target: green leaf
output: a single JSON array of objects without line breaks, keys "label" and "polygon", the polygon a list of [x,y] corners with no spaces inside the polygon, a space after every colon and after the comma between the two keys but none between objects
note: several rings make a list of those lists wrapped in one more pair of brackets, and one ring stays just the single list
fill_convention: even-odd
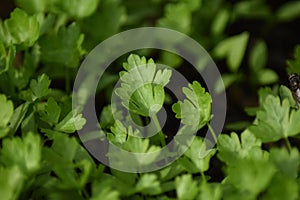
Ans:
[{"label": "green leaf", "polygon": [[160,184],[161,183],[157,180],[157,176],[154,174],[143,174],[139,179],[135,187],[136,192],[141,192],[141,193],[146,195],[149,194],[155,194],[161,191]]},{"label": "green leaf", "polygon": [[67,133],[72,133],[78,130],[82,129],[82,128],[86,122],[86,118],[85,120],[82,116],[82,114],[77,114],[76,111],[70,111],[64,119],[57,124],[54,128],[54,130],[55,130]]},{"label": "green leaf", "polygon": [[[114,124],[115,125],[111,127],[111,130],[113,134],[108,134],[108,139],[113,143],[118,144],[122,144],[126,141],[127,137],[127,130],[125,126],[120,122],[122,121],[116,120]],[[129,127],[128,130],[128,132],[133,132],[133,131],[131,127]],[[136,131],[138,131],[137,129]],[[133,134],[135,133],[131,133]]]},{"label": "green leaf", "polygon": [[192,16],[191,17],[191,12],[186,4],[182,3],[175,4],[171,3],[170,3],[166,5],[165,10],[165,14],[163,18],[159,19],[158,24],[158,26],[168,28],[179,31],[186,34],[190,32]]},{"label": "green leaf", "polygon": [[251,1],[240,1],[235,3],[234,6],[234,10],[233,8],[234,14],[235,14],[237,19],[243,18],[258,19],[268,19],[268,17],[272,16],[272,14],[271,10],[265,2],[266,1],[257,0],[253,0]]},{"label": "green leaf", "polygon": [[294,179],[297,178],[298,174],[298,170],[300,162],[300,158],[299,151],[295,148],[292,149],[291,152],[288,152],[287,149],[283,148],[280,149],[276,148],[272,148],[270,151],[270,161],[272,161],[276,166],[284,175]]},{"label": "green leaf", "polygon": [[47,4],[51,1],[47,0],[16,0],[13,2],[15,2],[17,6],[25,10],[27,13],[31,13],[31,14],[44,12],[45,8],[46,10]]},{"label": "green leaf", "polygon": [[49,63],[56,64],[69,67],[74,67],[78,66],[80,58],[84,52],[81,47],[83,40],[84,36],[80,32],[79,27],[74,23],[67,28],[63,27],[60,28],[57,34],[49,34],[44,36],[39,39],[39,43],[41,48],[41,61],[45,63]]},{"label": "green leaf", "polygon": [[151,84],[146,84],[132,93],[131,99],[129,103],[129,110],[134,113],[144,116],[150,116],[157,113],[161,108],[164,102],[165,95],[163,87],[159,85],[154,86]]},{"label": "green leaf", "polygon": [[298,45],[295,47],[294,54],[294,59],[292,60],[287,60],[287,66],[288,64],[287,72],[290,74],[295,73],[300,74],[300,67],[299,69],[300,63],[300,45]]},{"label": "green leaf", "polygon": [[[111,173],[117,178],[124,183],[130,187],[134,187],[138,178],[139,175],[135,173],[129,173],[116,170],[111,168]],[[136,188],[131,188],[134,189]]]},{"label": "green leaf", "polygon": [[28,134],[23,134],[23,138],[16,137],[11,139],[4,139],[2,145],[3,143],[3,147],[0,152],[1,156],[0,160],[5,166],[10,167],[15,165],[19,166],[22,171],[26,173],[31,173],[35,171],[40,167],[41,155],[41,139],[38,135],[31,133],[26,133]]},{"label": "green leaf", "polygon": [[22,10],[18,8],[16,8],[11,14],[9,19],[5,20],[3,24],[0,23],[0,30],[2,29],[2,32],[0,31],[0,39],[7,45],[13,44],[22,45],[25,47],[29,47],[33,45],[36,41],[38,39],[39,33],[39,22],[38,24],[37,16],[30,16]]},{"label": "green leaf", "polygon": [[259,70],[265,67],[267,63],[268,53],[268,51],[266,43],[262,40],[258,40],[254,45],[251,50],[248,62],[251,69],[255,72],[257,72],[257,70]]},{"label": "green leaf", "polygon": [[175,178],[176,192],[178,200],[179,199],[195,199],[199,191],[198,187],[198,183],[194,180],[193,179],[191,174],[186,174]]},{"label": "green leaf", "polygon": [[257,112],[260,108],[261,110],[261,108],[268,96],[273,95],[271,96],[275,96],[277,95],[277,91],[273,89],[272,89],[269,87],[262,87],[260,88],[259,88],[258,92],[259,100],[258,98],[259,102],[259,108],[256,108]]},{"label": "green leaf", "polygon": [[241,33],[241,34],[229,37],[222,41],[214,48],[213,52],[216,57],[221,59],[226,58],[227,64],[229,68],[232,72],[236,72],[240,66],[244,56],[246,49],[249,37],[249,33],[247,32],[246,32]]},{"label": "green leaf", "polygon": [[[209,163],[212,156],[215,154],[216,150],[214,149],[206,149],[206,145],[200,137],[195,137],[193,142],[186,152],[183,154],[191,160],[193,164],[197,169],[198,171],[203,172],[207,171],[209,167]],[[187,170],[189,170],[188,167]]]},{"label": "green leaf", "polygon": [[295,107],[296,109],[296,103],[294,99],[290,89],[283,85],[280,85],[279,92],[279,94],[282,100],[285,99],[287,99],[289,102],[291,106],[291,107]]},{"label": "green leaf", "polygon": [[222,196],[222,188],[220,184],[212,183],[213,184],[209,183],[203,182],[200,187],[200,200],[221,200]]},{"label": "green leaf", "polygon": [[[67,135],[61,134],[53,135],[53,143],[50,149],[48,146],[43,149],[43,153],[45,161],[45,166],[51,170],[53,170],[55,174],[59,177],[60,181],[56,184],[62,189],[70,189],[74,188],[78,189],[84,187],[88,180],[88,178],[94,166],[94,164],[86,151],[79,144],[74,137],[71,138]],[[76,173],[79,171],[81,173]]]},{"label": "green leaf", "polygon": [[10,122],[10,126],[9,124],[10,130],[10,134],[13,135],[15,133],[22,122],[26,115],[30,104],[29,102],[26,102],[22,104],[15,109],[13,114],[9,122]]},{"label": "green leaf", "polygon": [[285,22],[290,21],[299,17],[300,17],[300,2],[298,1],[292,1],[284,4],[277,10],[276,15],[277,19],[282,22]]},{"label": "green leaf", "polygon": [[17,166],[12,166],[8,168],[6,168],[0,167],[0,190],[1,198],[4,199],[18,199],[20,193],[21,193],[24,183],[25,177],[24,175]]},{"label": "green leaf", "polygon": [[81,18],[87,17],[94,13],[96,11],[98,4],[99,1],[97,0],[66,0],[62,1],[54,0],[53,6],[54,8],[54,10],[59,10],[60,12],[65,14],[65,13],[72,17]]},{"label": "green leaf", "polygon": [[40,54],[39,47],[38,45],[34,45],[31,49],[30,51],[26,51],[24,57],[24,61],[23,65],[18,68],[13,68],[11,67],[9,71],[10,75],[10,78],[14,85],[20,90],[26,87],[27,87],[29,82],[32,77],[36,72],[35,70],[37,69],[39,62]]},{"label": "green leaf", "polygon": [[[143,166],[153,162],[160,153],[160,147],[150,144],[150,140],[147,138],[141,138],[142,134],[138,129],[133,129],[130,125],[127,129],[121,122],[117,120],[114,126],[110,129],[112,129],[113,134],[108,134],[108,138],[112,143],[116,145],[123,150],[135,153],[128,155],[125,162],[124,158],[124,154],[119,152],[113,147],[111,152],[110,150],[107,155],[111,163],[118,163],[118,164],[126,162],[126,165],[130,164],[133,166]],[[149,153],[149,155],[145,157],[146,156],[141,156],[140,157],[141,153]]]},{"label": "green leaf", "polygon": [[115,119],[117,119],[121,120],[123,116],[122,113],[122,111],[118,110],[117,110],[116,106],[112,104],[105,107],[103,109],[100,116],[100,122],[101,128],[106,129],[104,128],[109,128],[114,125],[115,121]]},{"label": "green leaf", "polygon": [[235,73],[231,73],[229,74],[223,73],[221,77],[220,76],[216,83],[214,89],[216,93],[221,94],[219,93],[224,92],[225,89],[230,87],[233,83],[237,81],[241,78],[241,74]]},{"label": "green leaf", "polygon": [[265,159],[239,159],[235,165],[228,166],[227,172],[228,176],[226,179],[226,183],[231,184],[240,191],[245,191],[249,192],[251,196],[257,196],[261,192],[266,189],[270,182],[275,172],[274,166]]},{"label": "green leaf", "polygon": [[163,51],[162,53],[161,51],[160,57],[160,61],[158,62],[163,63],[165,63],[163,64],[171,67],[174,68],[179,68],[183,63],[183,59],[179,56],[175,54],[171,53],[167,51]]},{"label": "green leaf", "polygon": [[13,115],[14,110],[13,106],[13,102],[7,99],[5,95],[0,94],[0,129],[0,138],[1,138],[7,135],[9,131],[9,129],[7,126],[9,122]]},{"label": "green leaf", "polygon": [[0,128],[0,138],[2,138],[6,136],[9,132],[10,129],[8,127],[2,128],[4,127]]},{"label": "green leaf", "polygon": [[179,163],[180,162],[176,161],[170,165],[164,168],[159,171],[160,179],[160,180],[164,182],[165,181],[170,180],[176,177],[184,171],[184,169]]},{"label": "green leaf", "polygon": [[56,125],[58,122],[60,116],[61,110],[60,106],[57,104],[53,97],[50,97],[47,102],[45,106],[45,109],[40,112],[41,119],[46,122],[51,126]]},{"label": "green leaf", "polygon": [[270,69],[263,69],[258,71],[257,76],[258,82],[262,85],[266,85],[274,83],[278,81],[279,77],[275,71]]},{"label": "green leaf", "polygon": [[185,4],[188,8],[189,10],[193,12],[197,10],[201,6],[202,2],[202,0],[182,0],[181,2]]},{"label": "green leaf", "polygon": [[109,199],[112,200],[117,200],[121,199],[119,198],[120,194],[119,191],[111,187],[114,183],[113,179],[111,178],[107,179],[109,178],[103,179],[103,178],[100,180],[94,180],[92,184],[92,196],[91,200]]},{"label": "green leaf", "polygon": [[27,134],[29,132],[36,132],[37,126],[35,119],[35,114],[34,112],[30,112],[32,113],[30,114],[25,118],[21,124],[21,129],[23,134]]},{"label": "green leaf", "polygon": [[300,116],[300,110],[290,110],[290,105],[288,99],[283,99],[282,104],[279,98],[272,95],[268,95],[263,103],[261,110],[257,112],[256,123],[249,128],[250,132],[251,132],[258,138],[262,140],[262,142],[272,142],[277,141],[283,138],[287,138],[290,136],[294,136],[300,133],[300,122],[299,124]]},{"label": "green leaf", "polygon": [[246,158],[254,158],[254,156],[263,157],[263,152],[261,149],[261,141],[257,139],[254,135],[247,130],[245,130],[241,135],[241,141],[239,138],[237,134],[232,132],[230,136],[229,135],[221,134],[218,139],[217,147],[219,152],[218,153],[218,158],[224,162],[228,165],[235,165],[235,164],[239,159]]},{"label": "green leaf", "polygon": [[[78,189],[70,188],[72,189],[65,189],[58,188],[56,187],[61,186],[57,183],[52,183],[52,188],[50,187],[51,189],[47,189],[51,191],[47,193],[42,196],[43,198],[57,200],[73,199],[76,200],[84,200],[84,199],[80,193],[79,194]],[[55,189],[52,189],[53,187]]]},{"label": "green leaf", "polygon": [[35,100],[48,95],[50,91],[49,88],[51,81],[47,75],[45,74],[41,74],[43,75],[39,76],[37,80],[31,80],[30,84],[30,88],[32,92],[32,100],[35,101]]},{"label": "green leaf", "polygon": [[132,54],[128,57],[128,62],[123,64],[125,70],[127,71],[120,72],[121,86],[115,90],[116,94],[120,97],[124,106],[132,112],[139,115],[145,116],[149,116],[157,113],[161,108],[164,102],[165,93],[163,87],[168,83],[171,76],[171,70],[166,69],[162,70],[156,70],[156,66],[153,60],[151,59],[147,62],[145,57],[140,58],[139,56]]},{"label": "green leaf", "polygon": [[6,51],[6,49],[3,43],[3,42],[0,41],[0,75],[8,70],[12,64],[13,64],[16,53],[16,49],[14,45],[10,45]]},{"label": "green leaf", "polygon": [[44,155],[47,161],[52,165],[62,166],[65,164],[73,164],[73,161],[77,161],[79,162],[83,160],[88,160],[92,161],[91,157],[89,155],[86,151],[77,141],[75,137],[69,137],[69,136],[65,134],[58,133],[52,135],[51,138],[53,140],[53,144],[52,144],[50,149],[50,147],[45,147],[43,150],[49,153]]},{"label": "green leaf", "polygon": [[[128,134],[127,142],[125,142],[123,146],[124,150],[127,150],[131,152],[141,153],[154,152],[160,149],[159,147],[155,146],[150,144],[150,140],[148,139],[144,139],[135,137],[130,134]],[[153,157],[156,157],[159,153],[158,151],[156,155],[153,155]],[[150,162],[150,159],[149,161],[146,162]]]},{"label": "green leaf", "polygon": [[212,34],[215,35],[221,35],[224,31],[230,18],[230,13],[228,9],[224,9],[220,11],[219,11],[215,17],[212,24],[211,29]]},{"label": "green leaf", "polygon": [[190,125],[195,128],[198,129],[202,128],[204,125],[208,123],[211,117],[211,104],[212,100],[210,94],[204,91],[206,90],[196,81],[194,81],[193,84],[189,84],[188,86],[189,88],[184,87],[183,92],[187,98],[182,102],[180,101],[174,104],[172,108],[173,110],[176,114],[176,118],[180,118],[181,119],[183,124],[188,125]]},{"label": "green leaf", "polygon": [[127,18],[126,13],[126,9],[120,0],[101,0],[99,6],[101,11],[96,12],[87,18],[85,18],[80,22],[80,26],[85,36],[84,44],[90,49],[94,48],[95,44],[97,44],[109,37],[120,32],[121,26],[125,23]]},{"label": "green leaf", "polygon": [[288,177],[281,174],[276,174],[273,178],[271,183],[270,185],[264,194],[261,199],[264,200],[283,200],[281,199],[287,200],[291,200],[298,199],[299,197],[299,185],[295,179],[291,179]]}]

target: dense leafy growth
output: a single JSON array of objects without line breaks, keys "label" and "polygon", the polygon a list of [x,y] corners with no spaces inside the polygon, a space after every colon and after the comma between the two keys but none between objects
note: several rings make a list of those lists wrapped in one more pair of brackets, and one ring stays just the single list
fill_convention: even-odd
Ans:
[{"label": "dense leafy growth", "polygon": [[[264,85],[277,83],[280,77],[269,66],[268,58],[269,50],[268,42],[260,35],[253,36],[250,30],[228,31],[231,27],[247,20],[258,20],[270,29],[275,24],[287,23],[300,18],[300,3],[296,1],[287,2],[275,8],[271,7],[262,0],[236,1],[232,3],[222,0],[173,0],[169,1],[157,0],[144,1],[126,0],[14,0],[13,8],[9,15],[0,19],[0,199],[6,200],[21,199],[93,199],[196,199],[203,200],[236,199],[291,200],[300,198],[300,156],[299,149],[300,127],[300,112],[290,90],[284,85],[271,87]],[[187,69],[187,63],[176,55],[167,52],[147,50],[132,53],[118,59],[101,79],[97,89],[96,106],[101,132],[95,136],[100,139],[106,137],[111,144],[126,151],[136,153],[152,153],[150,157],[145,158],[135,157],[127,162],[133,165],[145,166],[159,157],[159,150],[163,149],[173,137],[176,143],[186,132],[198,134],[184,144],[189,147],[184,154],[164,168],[148,173],[129,173],[117,170],[104,165],[92,157],[84,147],[76,132],[85,128],[87,120],[78,110],[72,109],[72,85],[81,62],[90,50],[107,38],[121,31],[142,26],[154,26],[170,28],[189,35],[203,46],[222,67],[222,77],[226,87],[247,83],[256,90],[259,86],[258,96],[259,102],[257,107],[245,109],[247,113],[253,117],[253,121],[240,121],[217,137],[210,125],[213,99],[201,81],[191,80],[194,76],[186,73],[190,83],[177,90],[182,91],[182,99],[173,98],[171,93],[166,88],[172,80],[172,68]],[[287,74],[300,73],[300,45],[295,48],[294,57],[287,60]],[[171,129],[167,130],[159,121],[159,116],[166,105],[167,114],[173,117]],[[212,149],[202,133],[209,129],[217,144]],[[145,138],[142,127],[154,121],[154,126],[148,129],[158,134]],[[106,156],[110,162],[123,159],[119,154],[109,151]],[[110,101],[113,92],[121,101],[123,110]],[[159,69],[159,62],[170,65],[171,68]],[[216,93],[222,93],[221,85],[215,85]],[[176,133],[172,128],[180,121],[181,125]],[[121,84],[113,91],[114,84],[119,80]],[[138,126],[131,126],[130,116]],[[264,29],[263,34],[269,31]]]}]

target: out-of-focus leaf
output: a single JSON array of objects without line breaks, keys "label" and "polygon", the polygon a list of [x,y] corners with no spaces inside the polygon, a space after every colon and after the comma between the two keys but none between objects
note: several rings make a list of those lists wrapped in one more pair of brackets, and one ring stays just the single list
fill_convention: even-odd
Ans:
[{"label": "out-of-focus leaf", "polygon": [[239,68],[243,59],[246,49],[249,37],[249,33],[247,32],[242,32],[244,33],[227,38],[222,41],[214,48],[213,52],[216,57],[221,59],[226,58],[227,64],[229,68],[232,72],[236,72]]},{"label": "out-of-focus leaf", "polygon": [[195,199],[195,198],[199,191],[198,185],[196,181],[192,178],[191,174],[187,174],[179,177],[176,177],[175,181],[177,198],[180,199]]},{"label": "out-of-focus leaf", "polygon": [[257,71],[265,67],[267,63],[268,53],[267,47],[266,43],[262,40],[258,40],[255,44],[251,50],[249,58],[249,64],[250,68],[255,72],[259,72]]},{"label": "out-of-focus leaf", "polygon": [[288,21],[290,21],[299,17],[300,17],[300,2],[298,1],[289,1],[284,4],[278,9],[276,13],[277,19],[277,20],[285,22]]},{"label": "out-of-focus leaf", "polygon": [[21,192],[24,184],[25,178],[24,174],[21,171],[17,166],[12,166],[8,168],[6,168],[0,167],[0,190],[1,198],[4,199],[10,200],[11,199],[18,199],[19,195]]},{"label": "out-of-focus leaf", "polygon": [[65,27],[60,28],[57,34],[50,34],[43,36],[39,39],[39,44],[41,47],[41,61],[45,63],[49,63],[56,64],[63,66],[72,67],[76,67],[79,63],[80,58],[84,52],[81,46],[84,37],[81,33],[79,27],[74,23],[69,26],[69,27],[65,28]]},{"label": "out-of-focus leaf", "polygon": [[41,139],[39,135],[31,133],[26,133],[25,135],[24,133],[22,139],[18,137],[3,140],[3,147],[0,152],[1,154],[0,162],[5,165],[5,166],[10,167],[17,165],[24,173],[31,173],[35,171],[40,167],[41,155]]},{"label": "out-of-focus leaf", "polygon": [[17,6],[23,9],[28,13],[35,14],[33,13],[37,13],[44,12],[47,7],[47,4],[52,1],[46,0],[16,0],[13,2],[15,2]]},{"label": "out-of-focus leaf", "polygon": [[15,44],[19,45],[23,45],[25,47],[29,47],[33,45],[38,38],[39,34],[39,24],[37,18],[37,16],[30,16],[22,10],[18,8],[16,8],[11,14],[9,19],[5,20],[3,24],[0,21],[0,39],[7,45]]},{"label": "out-of-focus leaf", "polygon": [[212,34],[217,35],[219,35],[223,33],[226,27],[230,17],[230,12],[226,9],[222,9],[224,10],[219,11],[214,20],[212,24],[211,29]]}]

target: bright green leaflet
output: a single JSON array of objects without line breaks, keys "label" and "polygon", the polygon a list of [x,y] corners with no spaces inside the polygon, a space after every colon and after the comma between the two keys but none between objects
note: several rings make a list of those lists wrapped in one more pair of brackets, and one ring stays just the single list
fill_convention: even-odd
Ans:
[{"label": "bright green leaflet", "polygon": [[281,102],[279,98],[272,95],[268,95],[262,105],[262,109],[257,112],[256,121],[254,125],[249,128],[250,132],[254,134],[258,138],[262,140],[262,142],[272,142],[277,141],[281,139],[291,137],[289,136],[294,136],[300,133],[300,110],[296,110],[292,109],[290,112],[290,105],[288,99],[285,99]]},{"label": "bright green leaflet", "polygon": [[208,123],[211,117],[211,104],[212,100],[210,94],[204,91],[206,90],[196,81],[194,81],[193,84],[189,84],[188,87],[184,87],[182,92],[186,95],[187,99],[186,99],[182,102],[180,101],[174,104],[172,108],[173,110],[176,114],[176,118],[180,118],[181,119],[183,124],[192,126],[198,130]]},{"label": "bright green leaflet", "polygon": [[78,130],[82,129],[82,128],[86,122],[86,118],[85,120],[82,116],[82,114],[77,114],[76,111],[70,111],[65,118],[64,118],[54,127],[54,131],[55,130],[67,133],[72,133]]},{"label": "bright green leaflet", "polygon": [[181,164],[185,167],[188,172],[195,173],[200,172],[202,173],[208,170],[209,166],[209,162],[212,156],[216,153],[216,149],[206,149],[206,144],[203,140],[202,138],[196,137],[195,137],[192,144],[184,154],[186,156],[179,160]]},{"label": "bright green leaflet", "polygon": [[128,57],[127,63],[123,63],[123,67],[127,70],[120,73],[121,87],[117,88],[115,92],[122,100],[122,104],[133,113],[144,116],[149,116],[155,114],[159,111],[163,104],[165,95],[163,87],[168,83],[171,76],[171,70],[166,69],[162,70],[157,70],[154,61],[151,59],[147,61],[145,57],[140,57],[136,55],[132,54]]},{"label": "bright green leaflet", "polygon": [[241,141],[239,138],[237,134],[235,133],[231,133],[229,137],[229,135],[221,134],[218,139],[217,147],[219,152],[218,155],[219,159],[226,163],[228,165],[235,165],[238,160],[244,158],[264,157],[263,156],[263,152],[261,149],[261,141],[258,139],[251,133],[247,130],[245,130],[241,135]]},{"label": "bright green leaflet", "polygon": [[143,194],[152,194],[159,193],[160,189],[161,190],[160,186],[160,182],[157,180],[157,176],[154,174],[144,174],[139,180],[136,185],[135,188],[136,192],[141,192]]},{"label": "bright green leaflet", "polygon": [[11,14],[10,18],[6,20],[5,20],[2,24],[0,20],[0,40],[1,40],[7,45],[13,44],[20,45],[27,48],[33,45],[38,38],[39,36],[39,23],[37,19],[37,16],[30,16],[25,12],[22,10],[18,8],[16,8]]}]

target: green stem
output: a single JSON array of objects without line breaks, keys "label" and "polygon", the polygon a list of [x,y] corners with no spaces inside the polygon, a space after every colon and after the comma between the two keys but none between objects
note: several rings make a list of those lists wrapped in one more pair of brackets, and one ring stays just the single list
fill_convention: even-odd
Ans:
[{"label": "green stem", "polygon": [[292,150],[292,148],[290,143],[288,139],[289,138],[285,138],[286,145],[290,153]]},{"label": "green stem", "polygon": [[160,141],[162,146],[165,146],[166,145],[165,136],[162,131],[161,128],[160,124],[156,115],[157,114],[153,114],[152,116],[151,114],[151,117],[157,130],[160,137]]},{"label": "green stem", "polygon": [[216,144],[217,142],[217,137],[215,132],[209,123],[208,122],[208,127],[212,135],[215,142]]},{"label": "green stem", "polygon": [[199,172],[201,173],[201,175],[203,182],[207,183],[205,182],[207,182],[205,176],[204,172],[203,171]]}]

